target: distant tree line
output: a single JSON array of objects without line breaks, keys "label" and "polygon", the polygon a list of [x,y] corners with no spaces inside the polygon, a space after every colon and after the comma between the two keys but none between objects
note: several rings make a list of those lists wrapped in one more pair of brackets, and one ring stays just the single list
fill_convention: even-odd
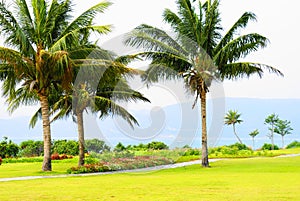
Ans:
[{"label": "distant tree line", "polygon": [[[278,116],[278,115],[274,113],[265,118],[264,124],[269,126],[268,129],[271,132],[266,135],[270,138],[271,142],[270,149],[273,150],[278,149],[278,146],[274,145],[274,133],[280,135],[282,139],[282,148],[284,148],[284,136],[290,134],[293,129],[290,124],[291,124],[291,122],[287,120],[281,120]],[[240,119],[241,114],[237,111],[231,110],[230,109],[224,118],[225,119],[224,123],[227,125],[232,125],[233,127],[233,132],[240,144],[241,143],[242,145],[242,141],[237,134],[235,125],[243,122],[244,121]],[[255,142],[254,138],[259,134],[259,131],[260,130],[256,129],[249,133],[249,134],[252,138],[253,143],[252,147],[254,150],[255,146]],[[269,145],[265,144],[263,147],[265,146],[265,149],[269,149]]]}]

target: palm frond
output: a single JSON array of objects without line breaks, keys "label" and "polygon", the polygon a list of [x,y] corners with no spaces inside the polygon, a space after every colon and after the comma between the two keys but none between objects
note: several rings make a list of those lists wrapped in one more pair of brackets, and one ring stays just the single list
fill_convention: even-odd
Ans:
[{"label": "palm frond", "polygon": [[0,24],[1,24],[0,28],[1,34],[5,36],[5,44],[12,45],[10,46],[17,47],[24,55],[28,56],[32,56],[35,52],[33,47],[30,41],[29,42],[28,34],[25,34],[23,30],[27,30],[22,27],[21,28],[17,21],[13,15],[11,11],[9,11],[5,4],[2,2],[0,2]]},{"label": "palm frond", "polygon": [[283,76],[283,73],[277,69],[271,66],[258,63],[246,62],[238,62],[236,63],[230,63],[225,65],[221,68],[219,69],[220,71],[221,77],[224,79],[235,79],[244,77],[248,77],[251,75],[256,74],[260,77],[262,77],[264,71],[263,70],[265,69],[272,73],[275,73],[281,76]]},{"label": "palm frond", "polygon": [[218,53],[226,44],[232,40],[235,34],[237,34],[238,30],[246,27],[247,26],[249,21],[251,20],[255,21],[256,19],[256,17],[254,13],[249,12],[245,12],[236,22],[228,31],[222,38],[221,40],[218,44],[214,51],[216,53]]},{"label": "palm frond", "polygon": [[90,8],[77,17],[76,19],[69,24],[61,35],[64,36],[71,32],[73,32],[80,29],[84,27],[90,26],[91,20],[93,20],[96,15],[100,13],[103,13],[112,3],[108,1],[103,1]]},{"label": "palm frond", "polygon": [[252,52],[256,51],[260,48],[262,48],[266,47],[269,41],[266,37],[259,35],[261,34],[251,33],[253,34],[249,34],[241,36],[229,42],[218,52],[216,52],[214,59],[216,63],[216,65],[221,66],[227,63],[235,62],[236,61],[240,59],[245,57]]},{"label": "palm frond", "polygon": [[77,47],[78,42],[76,41],[79,41],[81,36],[90,31],[96,32],[100,34],[105,34],[111,31],[111,25],[104,25],[102,26],[89,26],[77,29],[69,32],[64,35],[63,35],[53,44],[49,47],[49,51],[53,52],[56,51],[61,50],[65,50],[69,48],[69,47],[73,45],[76,47]]},{"label": "palm frond", "polygon": [[134,30],[127,35],[125,40],[124,43],[131,46],[144,49],[146,51],[154,51],[167,52],[173,54],[187,54],[186,50],[182,48],[182,46],[177,43],[176,39],[173,38],[164,31],[155,27],[150,26],[145,24],[142,24],[134,29]]},{"label": "palm frond", "polygon": [[100,113],[100,114],[99,118],[103,118],[110,114],[113,116],[116,115],[121,117],[126,121],[127,121],[130,126],[133,127],[134,124],[139,125],[137,121],[126,109],[121,106],[117,104],[113,101],[107,98],[96,96],[95,98],[96,106],[94,109],[94,111],[99,111]]}]

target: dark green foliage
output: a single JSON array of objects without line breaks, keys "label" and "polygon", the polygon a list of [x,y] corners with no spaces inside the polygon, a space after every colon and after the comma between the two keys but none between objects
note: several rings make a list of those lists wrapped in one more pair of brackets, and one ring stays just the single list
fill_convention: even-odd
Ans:
[{"label": "dark green foliage", "polygon": [[141,143],[137,145],[133,145],[129,150],[142,151],[148,150],[147,146],[148,145],[144,144]]},{"label": "dark green foliage", "polygon": [[286,148],[288,149],[300,147],[300,142],[296,141],[291,142],[289,145],[288,144]]},{"label": "dark green foliage", "polygon": [[137,151],[155,150],[166,150],[170,148],[165,144],[166,143],[155,141],[145,144],[141,143],[137,145],[128,145],[126,148],[126,150]]},{"label": "dark green foliage", "polygon": [[105,144],[105,142],[98,139],[88,139],[90,140],[85,140],[85,147],[88,152],[93,152],[100,153],[108,151],[110,151],[110,147],[109,146]]},{"label": "dark green foliage", "polygon": [[151,142],[147,144],[147,148],[149,149],[158,150],[168,149],[168,147],[165,143],[156,141],[152,142]]},{"label": "dark green foliage", "polygon": [[235,147],[239,150],[252,150],[244,144],[238,143],[234,143],[236,144],[228,145],[229,148],[235,148]]},{"label": "dark green foliage", "polygon": [[[261,149],[264,150],[272,150],[272,145],[273,146],[272,144],[265,143],[262,147]],[[279,150],[279,147],[276,145],[274,145],[274,148],[273,150]]]},{"label": "dark green foliage", "polygon": [[190,149],[192,147],[189,145],[185,145],[181,148],[183,148],[186,149],[184,148]]},{"label": "dark green foliage", "polygon": [[43,155],[43,141],[38,141],[29,140],[21,142],[20,146],[21,150],[19,154],[20,156],[25,157],[32,157],[39,156]]},{"label": "dark green foliage", "polygon": [[115,146],[114,151],[119,152],[123,151],[127,148],[120,142]]},{"label": "dark green foliage", "polygon": [[53,142],[52,151],[53,153],[64,154],[71,155],[73,156],[78,155],[79,151],[79,147],[78,142],[77,142],[73,140],[57,140]]},{"label": "dark green foliage", "polygon": [[14,143],[6,137],[4,137],[2,141],[0,143],[0,157],[4,158],[13,157],[17,156],[18,153],[20,148],[19,147],[18,145]]}]

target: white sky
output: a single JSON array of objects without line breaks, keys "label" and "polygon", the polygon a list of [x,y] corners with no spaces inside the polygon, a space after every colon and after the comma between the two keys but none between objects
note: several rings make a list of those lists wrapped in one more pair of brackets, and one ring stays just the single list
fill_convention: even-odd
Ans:
[{"label": "white sky", "polygon": [[[285,2],[277,0],[253,0],[249,1],[233,0],[221,0],[221,6],[220,8],[223,26],[225,31],[246,11],[254,12],[257,16],[257,22],[250,22],[248,27],[241,33],[246,33],[257,32],[269,38],[270,43],[268,47],[249,56],[245,60],[263,63],[274,66],[284,72],[285,78],[279,77],[273,74],[266,73],[262,80],[255,76],[236,81],[225,81],[223,85],[225,90],[226,97],[241,97],[264,98],[300,98],[300,91],[297,87],[300,85],[298,61],[298,49],[300,42],[299,38],[300,32],[298,20],[300,19],[300,13],[298,9],[300,6],[300,1],[292,0]],[[103,19],[103,23],[109,23],[113,24],[115,28],[110,37],[116,36],[127,32],[131,30],[139,24],[144,23],[162,28],[168,27],[162,21],[162,13],[165,8],[169,8],[176,12],[176,5],[174,0],[153,0],[149,1],[133,0],[113,0],[114,4],[99,20]],[[78,0],[76,2],[80,3],[82,1]]]},{"label": "white sky", "polygon": [[[266,73],[264,77],[260,79],[254,76],[249,79],[245,79],[236,81],[225,81],[223,85],[226,97],[274,98],[300,98],[300,91],[298,88],[300,85],[298,61],[299,56],[297,47],[300,47],[300,41],[298,37],[300,34],[299,24],[300,14],[297,9],[300,7],[300,1],[294,0],[285,1],[273,0],[253,0],[249,1],[233,0],[221,0],[221,7],[220,7],[222,22],[225,31],[246,11],[254,12],[257,16],[258,22],[250,22],[248,27],[243,33],[257,32],[269,38],[271,43],[266,49],[257,52],[246,58],[246,60],[268,64],[273,66],[281,70],[285,74],[284,78],[271,74]],[[142,23],[144,23],[164,29],[168,26],[162,22],[162,13],[165,8],[169,8],[176,12],[176,5],[174,0],[111,0],[114,4],[103,14],[98,17],[96,21],[97,24],[112,24],[114,27],[113,32],[107,36],[103,36],[100,40],[102,42],[110,41],[114,37],[121,35],[131,30]],[[74,0],[76,6],[74,10],[78,13],[101,1],[91,0]],[[9,116],[3,103],[3,98],[0,102],[0,117],[5,118]],[[28,108],[22,108],[13,116],[31,115],[25,112]]]}]

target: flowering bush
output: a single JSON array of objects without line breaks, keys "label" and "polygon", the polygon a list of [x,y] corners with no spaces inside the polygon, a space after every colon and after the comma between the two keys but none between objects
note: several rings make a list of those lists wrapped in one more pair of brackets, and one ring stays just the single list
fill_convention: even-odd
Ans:
[{"label": "flowering bush", "polygon": [[110,171],[109,167],[108,167],[101,163],[97,163],[99,164],[87,164],[83,166],[73,167],[67,170],[67,173],[71,174],[88,173],[101,172],[105,172]]},{"label": "flowering bush", "polygon": [[70,168],[67,172],[73,174],[83,173],[100,172],[113,171],[122,170],[126,170],[142,168],[150,167],[169,164],[173,163],[174,162],[170,159],[164,158],[165,157],[151,156],[134,156],[136,157],[128,158],[116,158],[112,159],[109,161],[100,162],[96,164],[87,164],[83,166]]},{"label": "flowering bush", "polygon": [[72,159],[73,157],[74,156],[64,154],[60,155],[57,153],[55,153],[51,155],[51,159],[54,160],[59,160],[68,159]]},{"label": "flowering bush", "polygon": [[0,156],[0,166],[2,163],[2,158]]}]

